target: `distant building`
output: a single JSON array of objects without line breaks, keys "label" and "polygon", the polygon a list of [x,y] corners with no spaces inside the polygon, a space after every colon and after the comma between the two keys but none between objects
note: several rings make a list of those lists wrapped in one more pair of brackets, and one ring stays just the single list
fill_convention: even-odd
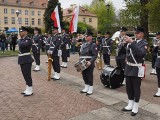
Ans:
[{"label": "distant building", "polygon": [[[80,22],[83,22],[91,26],[96,30],[97,30],[98,24],[98,17],[94,14],[90,12],[86,9],[82,7],[80,7],[79,14],[79,18],[78,18]],[[71,5],[70,8],[64,9],[63,10],[63,17],[64,21],[66,21],[70,22],[71,21],[74,10],[75,6],[76,7],[75,3],[74,5]]]},{"label": "distant building", "polygon": [[48,0],[0,0],[0,30],[4,30],[6,27],[10,28],[15,27],[13,28],[18,28],[18,22],[16,13],[17,9],[20,13],[19,16],[19,26],[28,26],[35,27],[44,28],[43,15],[47,6],[48,2]]}]

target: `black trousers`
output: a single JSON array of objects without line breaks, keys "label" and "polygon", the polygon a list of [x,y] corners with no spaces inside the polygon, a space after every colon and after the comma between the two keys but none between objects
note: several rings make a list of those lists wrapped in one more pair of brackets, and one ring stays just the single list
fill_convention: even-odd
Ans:
[{"label": "black trousers", "polygon": [[62,50],[62,62],[67,62],[67,58],[68,56],[67,57],[67,53],[68,55],[67,50]]},{"label": "black trousers", "polygon": [[16,45],[17,44],[13,44],[12,43],[13,51],[15,51]]},{"label": "black trousers", "polygon": [[116,62],[117,66],[123,68],[121,69],[125,69],[126,64],[125,59],[116,59]]},{"label": "black trousers", "polygon": [[157,75],[158,83],[158,88],[160,88],[160,68],[156,68]]},{"label": "black trousers", "polygon": [[67,57],[70,57],[70,49],[67,49]]},{"label": "black trousers", "polygon": [[110,55],[106,54],[103,54],[103,58],[105,65],[110,65]]},{"label": "black trousers", "polygon": [[134,100],[135,102],[139,102],[140,98],[141,91],[140,86],[141,88],[141,78],[133,76],[126,76],[126,89],[129,101],[130,100]]},{"label": "black trousers", "polygon": [[34,60],[35,58],[36,65],[40,65],[40,53],[34,52],[33,51]]},{"label": "black trousers", "polygon": [[152,68],[155,69],[155,64],[157,57],[158,56],[153,56],[152,54]]},{"label": "black trousers", "polygon": [[92,86],[93,86],[93,74],[94,66],[92,65],[83,71],[82,72],[82,76],[85,83],[86,84]]},{"label": "black trousers", "polygon": [[60,73],[60,61],[59,56],[52,56],[53,60],[52,65],[55,72]]},{"label": "black trousers", "polygon": [[31,86],[32,86],[32,82],[31,71],[32,63],[28,63],[26,64],[22,64],[20,65],[23,76],[26,82],[26,85]]}]

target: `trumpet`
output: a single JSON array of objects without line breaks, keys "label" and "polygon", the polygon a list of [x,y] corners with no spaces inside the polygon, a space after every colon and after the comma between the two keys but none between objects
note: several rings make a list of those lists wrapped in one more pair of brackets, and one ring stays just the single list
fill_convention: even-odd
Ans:
[{"label": "trumpet", "polygon": [[96,62],[96,66],[98,70],[102,70],[102,66],[103,62],[102,64],[101,54],[102,53],[98,52],[98,56]]}]

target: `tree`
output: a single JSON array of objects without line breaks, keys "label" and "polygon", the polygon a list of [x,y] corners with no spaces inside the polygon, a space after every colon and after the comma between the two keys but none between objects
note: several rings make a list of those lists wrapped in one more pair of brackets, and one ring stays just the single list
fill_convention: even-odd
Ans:
[{"label": "tree", "polygon": [[54,27],[54,23],[51,18],[51,15],[57,5],[58,5],[60,20],[60,24],[63,25],[62,21],[63,17],[62,14],[63,14],[61,10],[61,3],[60,5],[59,0],[49,0],[48,3],[48,5],[45,11],[44,16],[45,31],[47,32],[51,32],[52,30],[53,25]]},{"label": "tree", "polygon": [[89,11],[97,15],[98,19],[98,30],[102,32],[111,31],[112,31],[112,27],[115,23],[116,14],[115,13],[115,9],[112,2],[110,2],[106,3],[110,5],[108,10],[106,7],[106,4],[104,0],[93,0],[90,6]]},{"label": "tree", "polygon": [[131,26],[142,26],[145,30],[145,38],[148,39],[149,39],[148,26],[148,19],[149,21],[148,17],[149,18],[147,5],[148,5],[149,0],[124,0],[126,4],[126,8],[125,10],[121,10],[120,15],[120,17],[121,23]]}]

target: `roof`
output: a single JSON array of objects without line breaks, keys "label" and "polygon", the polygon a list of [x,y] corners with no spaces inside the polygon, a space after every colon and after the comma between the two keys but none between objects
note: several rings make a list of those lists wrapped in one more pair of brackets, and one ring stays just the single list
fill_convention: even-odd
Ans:
[{"label": "roof", "polygon": [[[98,17],[96,15],[90,12],[86,9],[80,6],[79,11],[79,15],[83,16],[87,16]],[[63,9],[63,16],[72,16],[74,11],[74,7],[75,9],[76,5],[71,5],[71,7],[69,8]]]},{"label": "roof", "polygon": [[[0,4],[9,5],[17,6],[15,5],[20,6],[26,6],[31,7],[31,4],[33,4],[32,8],[33,7],[44,7],[42,6],[45,2],[47,5],[48,1],[49,0],[3,0],[7,2],[5,3],[4,3],[1,1],[0,0]],[[20,5],[18,5],[18,2],[20,2]]]}]

